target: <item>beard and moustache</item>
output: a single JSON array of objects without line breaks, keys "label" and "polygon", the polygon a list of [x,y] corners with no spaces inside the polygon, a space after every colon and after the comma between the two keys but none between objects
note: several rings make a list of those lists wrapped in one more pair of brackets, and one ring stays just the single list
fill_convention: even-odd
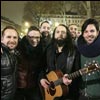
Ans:
[{"label": "beard and moustache", "polygon": [[43,32],[41,33],[43,38],[47,37],[49,34],[49,32],[45,31],[47,32]]},{"label": "beard and moustache", "polygon": [[57,45],[60,47],[64,45],[65,45],[66,41],[66,39],[55,39],[56,46]]}]

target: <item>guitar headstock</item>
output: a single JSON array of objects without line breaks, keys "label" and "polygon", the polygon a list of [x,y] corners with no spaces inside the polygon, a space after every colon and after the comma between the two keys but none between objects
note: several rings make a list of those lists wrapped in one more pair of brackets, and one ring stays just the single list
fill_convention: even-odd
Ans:
[{"label": "guitar headstock", "polygon": [[99,66],[98,62],[97,62],[93,60],[93,61],[88,63],[87,65],[86,63],[84,68],[80,70],[80,73],[81,75],[93,72],[93,71],[100,70],[100,66]]}]

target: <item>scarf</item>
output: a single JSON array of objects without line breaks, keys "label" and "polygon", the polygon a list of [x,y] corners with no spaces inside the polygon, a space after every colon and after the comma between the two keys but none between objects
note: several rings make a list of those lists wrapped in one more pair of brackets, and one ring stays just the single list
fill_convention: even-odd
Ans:
[{"label": "scarf", "polygon": [[100,55],[100,34],[99,34],[95,41],[92,43],[88,45],[84,40],[83,36],[81,35],[78,40],[78,46],[77,46],[79,51],[83,56],[91,58],[89,57],[95,57]]}]

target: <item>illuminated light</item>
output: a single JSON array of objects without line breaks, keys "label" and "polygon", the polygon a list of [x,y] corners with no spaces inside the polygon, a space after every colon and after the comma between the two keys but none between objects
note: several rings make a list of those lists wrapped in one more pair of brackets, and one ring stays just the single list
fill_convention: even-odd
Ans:
[{"label": "illuminated light", "polygon": [[50,25],[52,25],[52,21],[49,21]]},{"label": "illuminated light", "polygon": [[24,34],[25,33],[20,33],[20,38],[23,38]]},{"label": "illuminated light", "polygon": [[24,35],[22,32],[21,35]]},{"label": "illuminated light", "polygon": [[25,33],[29,32],[28,31],[28,29],[25,29]]},{"label": "illuminated light", "polygon": [[25,26],[28,27],[29,27],[29,23],[27,22],[25,22]]},{"label": "illuminated light", "polygon": [[59,25],[59,23],[57,22],[55,22],[55,27]]}]

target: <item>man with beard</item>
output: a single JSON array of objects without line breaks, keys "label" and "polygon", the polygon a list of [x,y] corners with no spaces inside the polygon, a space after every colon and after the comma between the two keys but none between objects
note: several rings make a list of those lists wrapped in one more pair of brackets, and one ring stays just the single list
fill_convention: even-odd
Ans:
[{"label": "man with beard", "polygon": [[18,44],[18,36],[19,38],[17,30],[13,27],[12,26],[8,26],[4,28],[1,35],[1,44],[2,42],[1,47],[1,100],[14,100],[13,98],[15,93],[16,87],[16,77],[17,61],[16,57],[17,51],[15,49]]},{"label": "man with beard", "polygon": [[47,47],[51,40],[51,36],[50,32],[51,30],[51,26],[49,22],[47,21],[43,21],[40,26],[40,31],[42,35],[42,41],[44,51],[46,47]]},{"label": "man with beard", "polygon": [[75,24],[70,24],[68,27],[70,31],[72,39],[74,44],[77,45],[77,41],[78,37],[77,38],[78,30],[78,26]]},{"label": "man with beard", "polygon": [[63,83],[61,84],[65,84],[65,85],[67,89],[67,85],[69,85],[69,93],[64,95],[63,97],[63,95],[60,97],[55,98],[54,100],[78,100],[78,95],[79,97],[78,91],[79,79],[72,80],[74,81],[67,79],[69,78],[66,78],[67,75],[79,69],[80,69],[79,64],[78,66],[79,59],[80,61],[79,56],[77,51],[73,45],[71,37],[69,31],[68,27],[62,24],[59,25],[55,28],[53,33],[53,37],[51,41],[51,43],[46,50],[46,58],[45,62],[46,61],[45,65],[47,68],[47,69],[45,68],[47,72],[44,72],[45,70],[41,72],[40,77],[41,75],[40,80],[40,82],[43,88],[47,89],[48,90],[50,82],[45,78],[45,74],[51,72],[49,71],[54,71],[59,70],[64,74],[62,80],[63,78]]},{"label": "man with beard", "polygon": [[80,90],[81,90],[80,93],[81,93],[80,98],[79,100],[100,100],[100,39],[99,24],[95,19],[89,18],[91,19],[88,19],[83,23],[82,28],[82,35],[79,37],[78,42],[78,49],[81,54],[81,67],[85,65],[88,66],[94,62],[95,65],[95,62],[97,66],[98,64],[99,70],[96,70],[94,73],[88,74],[82,77],[82,83],[79,85],[81,85]]},{"label": "man with beard", "polygon": [[17,48],[20,54],[20,56],[18,58],[18,73],[17,90],[16,95],[14,100],[41,100],[41,97],[38,84],[38,76],[40,71],[43,66],[42,65],[43,50],[41,42],[41,34],[38,28],[34,26],[30,26],[28,30],[27,35],[25,36],[21,39]]}]

